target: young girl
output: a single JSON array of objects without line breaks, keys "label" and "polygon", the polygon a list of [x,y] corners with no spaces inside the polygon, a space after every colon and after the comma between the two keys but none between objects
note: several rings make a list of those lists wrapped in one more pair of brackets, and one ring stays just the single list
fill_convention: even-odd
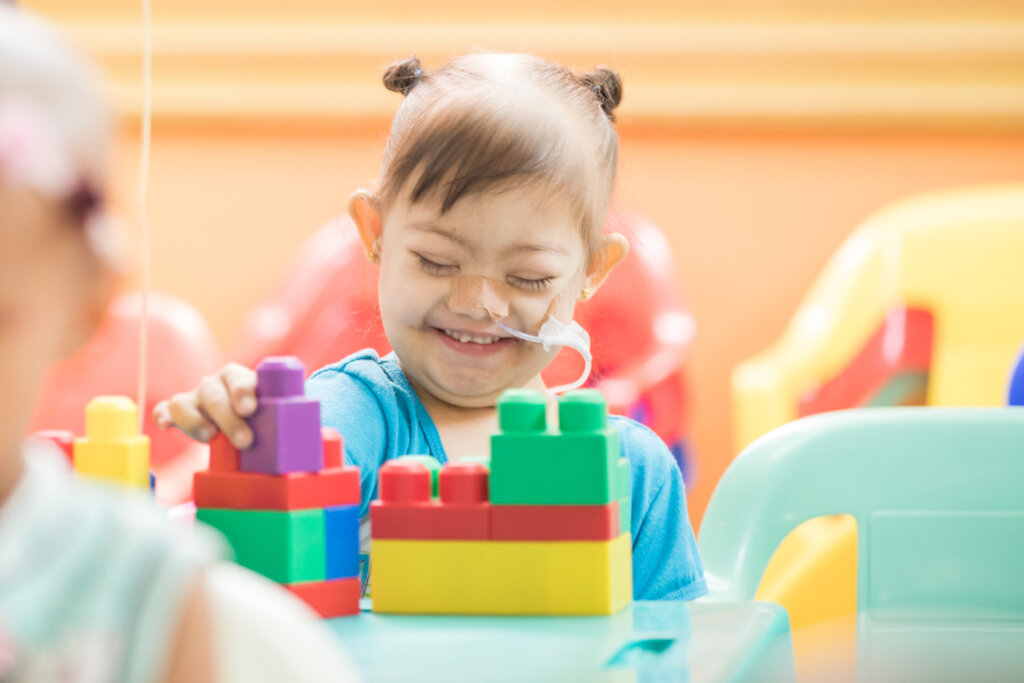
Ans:
[{"label": "young girl", "polygon": [[26,14],[0,2],[0,440],[0,681],[207,681],[338,680],[351,671],[337,653],[333,638],[294,598],[268,582],[229,563],[214,563],[221,547],[200,530],[191,546],[176,536],[148,500],[77,482],[56,449],[21,443],[46,368],[84,343],[96,328],[115,289],[117,269],[102,211],[110,124],[93,74],[44,24]]},{"label": "young girl", "polygon": [[[392,125],[377,191],[357,191],[348,207],[370,260],[380,265],[379,300],[384,329],[395,352],[383,358],[366,350],[315,372],[307,382],[307,393],[322,400],[322,421],[343,433],[347,459],[361,468],[364,508],[375,495],[377,470],[385,460],[408,454],[430,454],[441,462],[485,453],[496,426],[496,400],[504,390],[518,386],[545,390],[540,373],[558,351],[522,338],[552,327],[569,332],[570,343],[587,353],[585,338],[568,327],[576,302],[592,295],[628,250],[623,236],[601,233],[616,173],[617,136],[611,121],[622,94],[618,75],[604,68],[581,76],[532,56],[488,53],[463,56],[434,72],[424,72],[415,56],[392,66],[383,77],[386,87],[406,95]],[[627,418],[613,417],[632,475],[632,524],[634,595],[636,599],[694,599],[706,591],[685,504],[683,481],[666,447],[652,432]],[[254,372],[231,364],[196,388],[157,406],[154,417],[161,426],[175,425],[197,439],[209,440],[219,428],[240,448],[253,438],[245,420],[256,408]]]}]

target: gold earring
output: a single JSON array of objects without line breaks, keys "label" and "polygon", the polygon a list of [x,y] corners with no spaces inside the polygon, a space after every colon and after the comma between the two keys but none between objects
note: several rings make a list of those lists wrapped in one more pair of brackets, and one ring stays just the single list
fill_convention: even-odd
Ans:
[{"label": "gold earring", "polygon": [[371,263],[378,264],[380,263],[380,258],[379,254],[373,251],[367,250],[366,255],[367,258]]},{"label": "gold earring", "polygon": [[580,299],[587,300],[592,296],[593,292],[588,288],[583,288],[580,295]]}]

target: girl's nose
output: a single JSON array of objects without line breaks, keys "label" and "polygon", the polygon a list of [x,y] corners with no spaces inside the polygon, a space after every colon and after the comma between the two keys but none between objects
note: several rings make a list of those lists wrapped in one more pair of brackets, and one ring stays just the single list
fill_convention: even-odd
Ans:
[{"label": "girl's nose", "polygon": [[500,320],[507,317],[511,295],[511,288],[507,283],[477,275],[458,275],[453,278],[451,293],[449,299],[449,309],[456,313],[480,319]]}]

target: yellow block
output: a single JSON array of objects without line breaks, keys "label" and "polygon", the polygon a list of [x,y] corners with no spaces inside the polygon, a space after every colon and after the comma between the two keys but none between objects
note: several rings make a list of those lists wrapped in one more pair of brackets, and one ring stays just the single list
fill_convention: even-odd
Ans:
[{"label": "yellow block", "polygon": [[86,436],[75,440],[73,450],[75,471],[86,477],[144,488],[149,488],[149,437],[137,433],[137,410],[134,402],[129,398],[104,396],[93,399],[86,408]]},{"label": "yellow block", "polygon": [[149,438],[145,436],[138,436],[121,442],[91,442],[86,439],[76,439],[74,446],[74,458],[75,470],[82,476],[125,484],[145,488],[149,488]]},{"label": "yellow block", "polygon": [[123,439],[138,436],[138,413],[135,403],[129,398],[122,396],[100,396],[91,400],[86,409],[86,438],[92,441],[117,441]]},{"label": "yellow block", "polygon": [[631,536],[626,533],[610,541],[530,542],[508,541],[436,541],[373,539],[371,562],[374,611],[388,613],[562,615],[605,615],[614,613],[629,605],[632,599]]}]

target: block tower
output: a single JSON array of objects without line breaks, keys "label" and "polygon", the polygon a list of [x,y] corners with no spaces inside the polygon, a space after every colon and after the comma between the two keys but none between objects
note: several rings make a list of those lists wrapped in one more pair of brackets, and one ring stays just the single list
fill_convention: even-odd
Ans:
[{"label": "block tower", "polygon": [[303,395],[304,367],[297,358],[271,356],[257,366],[257,411],[249,421],[255,437],[250,448],[239,451],[220,433],[211,441],[209,470],[195,473],[194,489],[198,520],[213,526],[226,536],[240,564],[281,583],[326,618],[358,613],[362,588],[360,579],[358,541],[360,503],[359,468],[342,464],[342,438],[332,429],[321,429],[319,402]]},{"label": "block tower", "polygon": [[612,614],[632,601],[629,462],[620,456],[617,430],[607,424],[605,399],[595,390],[568,392],[559,403],[559,429],[547,427],[545,396],[529,389],[505,391],[498,403],[499,431],[492,436],[490,469],[482,462],[455,461],[441,468],[428,466],[420,455],[388,461],[379,471],[379,499],[371,504],[372,536],[372,594],[374,611],[389,613],[480,614]]},{"label": "block tower", "polygon": [[[85,436],[75,439],[73,443],[73,467],[81,476],[141,488],[150,488],[152,484],[149,468],[149,437],[138,432],[138,412],[135,404],[131,399],[121,396],[101,396],[92,400],[86,407]],[[53,432],[39,435],[61,443]]]}]

